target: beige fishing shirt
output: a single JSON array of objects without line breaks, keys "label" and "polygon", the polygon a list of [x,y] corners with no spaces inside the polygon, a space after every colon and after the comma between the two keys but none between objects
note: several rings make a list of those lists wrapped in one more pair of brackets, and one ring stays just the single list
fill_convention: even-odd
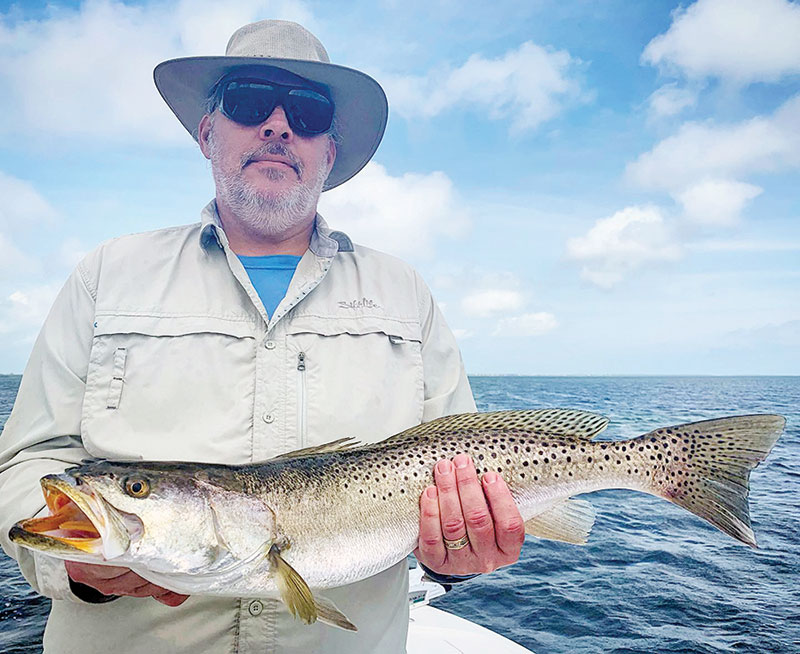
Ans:
[{"label": "beige fishing shirt", "polygon": [[454,337],[417,272],[399,260],[352,243],[344,233],[330,231],[319,216],[308,248],[276,313],[269,318],[240,261],[230,249],[212,201],[203,211],[201,223],[118,238],[100,246],[78,265],[57,298],[34,347],[13,410],[0,439],[0,542],[34,588],[54,600],[44,639],[45,652],[53,654],[130,653],[150,654],[359,652],[388,654],[404,652],[408,619],[406,561],[362,582],[324,592],[359,628],[357,635],[317,623],[309,627],[292,618],[278,601],[256,598],[227,599],[194,596],[175,609],[148,598],[122,598],[106,604],[86,604],[70,594],[63,562],[19,548],[7,540],[9,526],[44,509],[38,478],[89,458],[199,461],[234,464],[262,461],[282,453],[346,436],[373,443],[415,424],[443,415],[476,410]]}]

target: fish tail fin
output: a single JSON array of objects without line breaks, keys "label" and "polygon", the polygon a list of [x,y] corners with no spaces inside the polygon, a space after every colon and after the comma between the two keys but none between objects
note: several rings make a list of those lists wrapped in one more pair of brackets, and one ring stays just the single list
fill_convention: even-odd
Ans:
[{"label": "fish tail fin", "polygon": [[755,537],[751,526],[748,500],[750,471],[766,458],[785,427],[785,418],[775,415],[750,415],[704,421],[659,429],[635,440],[646,448],[645,453],[650,463],[650,472],[647,490],[688,510],[745,544],[757,549]]}]

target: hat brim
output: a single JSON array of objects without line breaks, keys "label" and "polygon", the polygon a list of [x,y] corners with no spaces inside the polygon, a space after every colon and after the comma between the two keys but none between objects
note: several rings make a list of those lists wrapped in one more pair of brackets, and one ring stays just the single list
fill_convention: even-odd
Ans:
[{"label": "hat brim", "polygon": [[335,107],[336,128],[339,135],[336,160],[322,190],[331,189],[348,180],[363,168],[377,150],[385,130],[388,114],[388,104],[382,88],[373,78],[357,70],[334,64],[305,60],[257,57],[210,56],[172,59],[161,63],[154,70],[155,84],[164,100],[190,134],[196,141],[198,125],[205,112],[204,108],[209,92],[219,79],[237,67],[259,65],[277,67],[328,87]]}]

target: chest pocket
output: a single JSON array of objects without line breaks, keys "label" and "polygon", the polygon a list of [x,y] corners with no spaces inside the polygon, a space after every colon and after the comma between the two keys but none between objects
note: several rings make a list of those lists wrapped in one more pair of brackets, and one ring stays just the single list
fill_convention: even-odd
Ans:
[{"label": "chest pocket", "polygon": [[82,435],[86,449],[94,456],[120,459],[191,460],[242,463],[249,461],[252,449],[252,415],[254,384],[255,327],[248,322],[204,317],[115,316],[98,317],[91,351],[82,414]]},{"label": "chest pocket", "polygon": [[416,322],[378,318],[308,318],[300,316],[293,319],[287,329],[287,350],[296,366],[297,391],[296,414],[299,445],[308,446],[320,444],[335,438],[352,436],[364,442],[375,442],[420,422],[422,418],[424,393],[420,327]]}]

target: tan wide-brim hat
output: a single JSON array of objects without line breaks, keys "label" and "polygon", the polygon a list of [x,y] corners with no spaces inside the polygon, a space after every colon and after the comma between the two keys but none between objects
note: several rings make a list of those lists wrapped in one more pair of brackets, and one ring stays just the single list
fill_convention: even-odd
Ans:
[{"label": "tan wide-brim hat", "polygon": [[296,23],[276,20],[265,20],[244,26],[234,33],[228,43],[225,56],[185,57],[162,62],[154,69],[154,81],[161,95],[183,125],[196,140],[198,125],[205,112],[206,101],[213,87],[222,77],[238,67],[260,65],[280,68],[328,87],[334,104],[337,138],[337,153],[334,165],[323,189],[328,190],[348,180],[364,167],[374,154],[382,138],[387,122],[388,106],[385,94],[377,81],[360,71],[330,63],[326,50],[315,36]]}]

